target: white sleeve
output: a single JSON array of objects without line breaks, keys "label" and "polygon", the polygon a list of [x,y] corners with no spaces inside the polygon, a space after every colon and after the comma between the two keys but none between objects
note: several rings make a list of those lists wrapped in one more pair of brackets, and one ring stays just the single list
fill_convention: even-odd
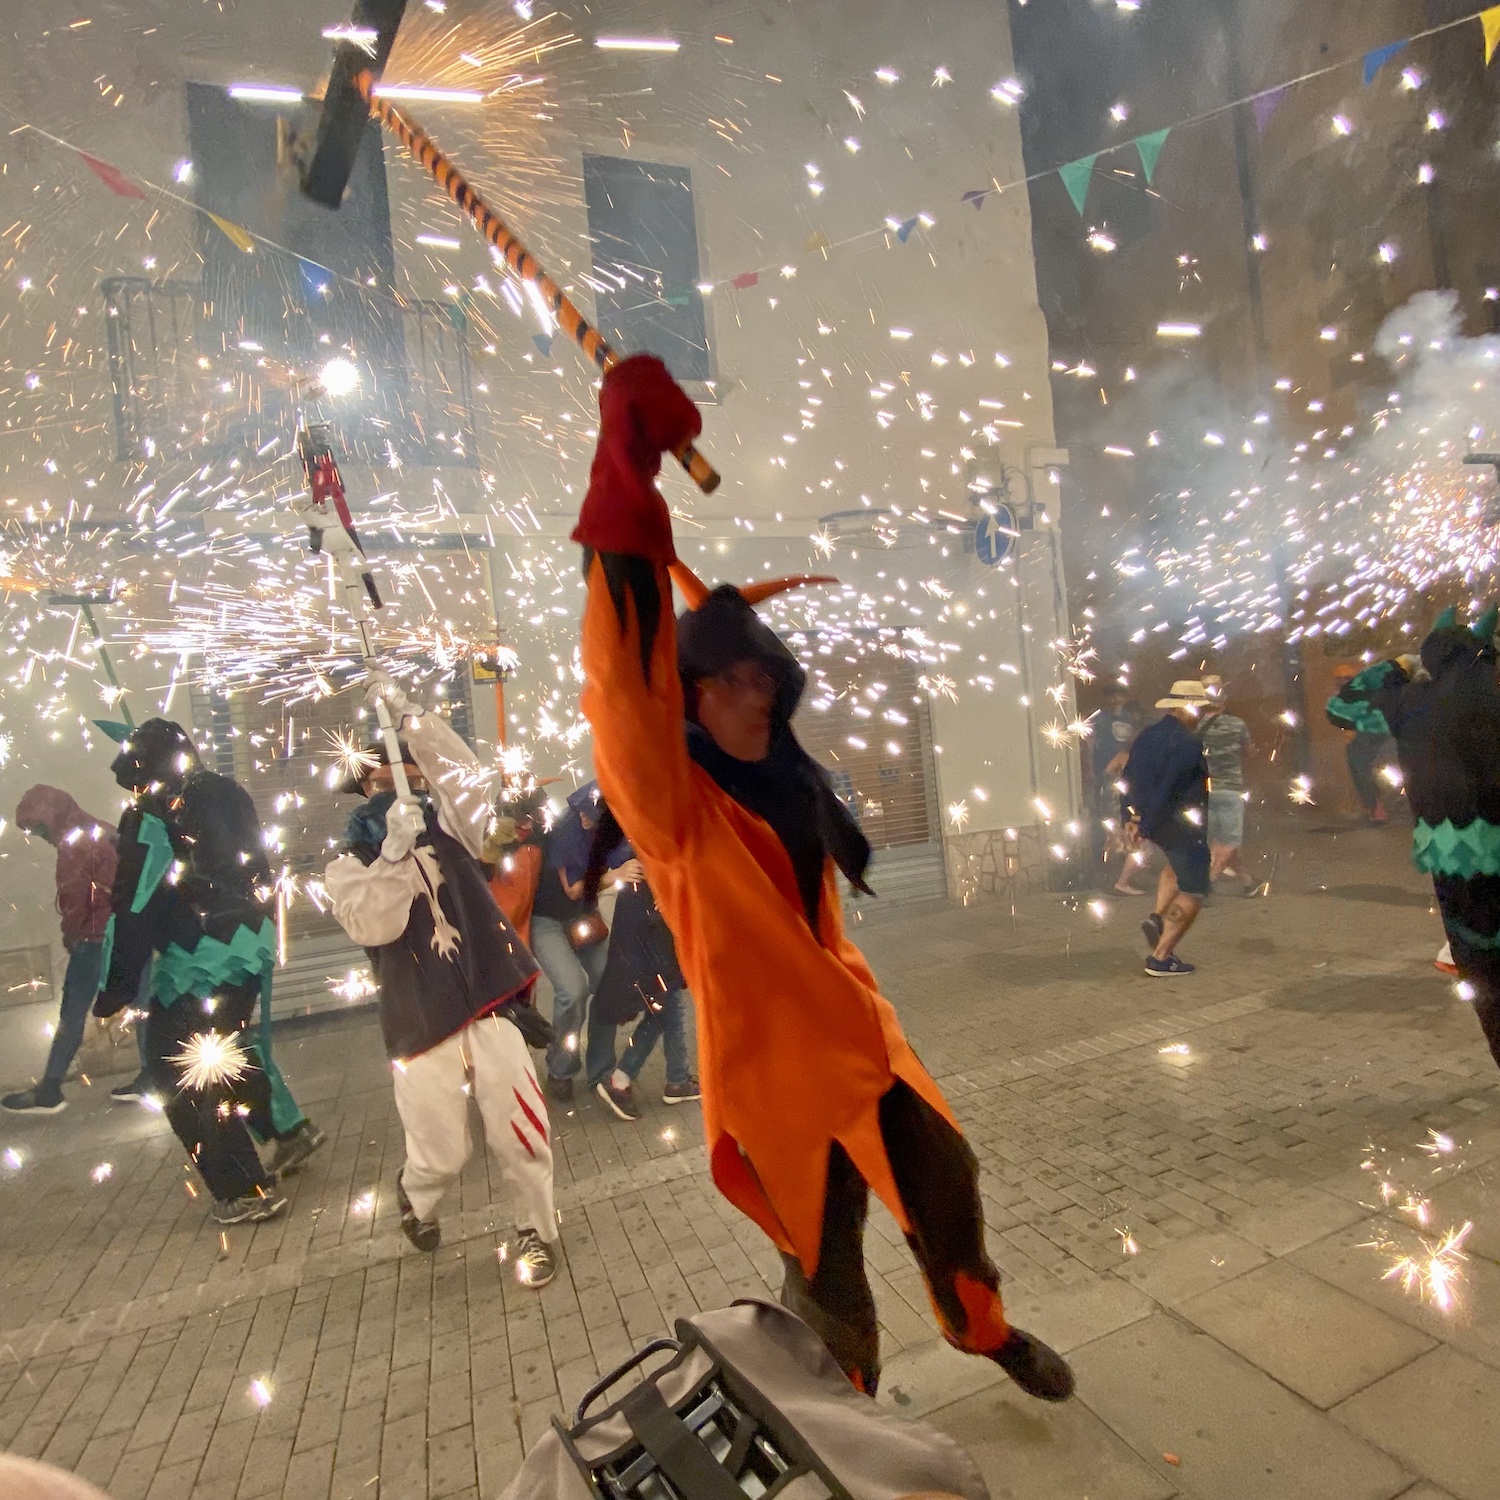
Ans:
[{"label": "white sleeve", "polygon": [[428,712],[405,719],[402,733],[438,807],[440,823],[448,834],[461,842],[476,860],[482,856],[484,834],[492,813],[488,795],[490,775],[464,740],[439,714]]},{"label": "white sleeve", "polygon": [[368,867],[352,854],[344,854],[332,861],[325,871],[324,882],[336,919],[355,943],[373,949],[398,940],[406,929],[413,899],[424,889],[416,861],[410,857],[394,863],[379,857]]}]

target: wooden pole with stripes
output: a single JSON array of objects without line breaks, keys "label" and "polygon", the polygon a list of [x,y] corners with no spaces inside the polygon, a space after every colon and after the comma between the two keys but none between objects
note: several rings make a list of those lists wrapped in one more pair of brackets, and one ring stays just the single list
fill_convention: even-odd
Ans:
[{"label": "wooden pole with stripes", "polygon": [[[622,358],[582,314],[498,215],[484,201],[463,174],[420,126],[394,104],[373,94],[374,76],[366,71],[356,80],[375,114],[467,216],[519,277],[534,284],[564,331],[604,373],[609,371]],[[676,451],[676,456],[703,493],[711,494],[720,484],[720,476],[690,441]]]}]

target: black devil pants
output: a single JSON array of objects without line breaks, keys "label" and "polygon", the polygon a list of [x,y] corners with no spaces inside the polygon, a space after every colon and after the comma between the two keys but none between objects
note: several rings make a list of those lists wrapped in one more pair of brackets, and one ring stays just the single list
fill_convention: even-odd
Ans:
[{"label": "black devil pants", "polygon": [[[146,1024],[146,1046],[153,1086],[162,1100],[167,1119],[196,1166],[214,1199],[233,1200],[271,1186],[249,1130],[252,1123],[269,1135],[269,1081],[247,1045],[253,1038],[248,1030],[262,991],[259,979],[235,985],[220,985],[212,997],[213,1009],[205,1009],[205,1001],[186,993],[167,1006],[152,998]],[[193,1036],[208,1032],[236,1036],[247,1066],[238,1078],[215,1081],[199,1088],[186,1085],[178,1055]]]},{"label": "black devil pants", "polygon": [[[907,1241],[924,1275],[930,1297],[948,1341],[969,1352],[991,1355],[1009,1335],[1001,1304],[998,1271],[986,1254],[976,1159],[961,1134],[906,1084],[899,1081],[879,1102],[879,1126],[901,1200],[912,1229]],[[780,1301],[816,1330],[839,1364],[864,1391],[874,1393],[880,1369],[876,1307],[864,1266],[863,1239],[870,1190],[841,1146],[834,1142],[830,1154],[820,1254],[815,1274],[809,1280],[796,1257],[783,1255],[786,1273]]]},{"label": "black devil pants", "polygon": [[1500,877],[1490,876],[1461,877],[1434,876],[1434,886],[1455,964],[1461,976],[1475,990],[1472,1003],[1496,1063],[1500,1066]]}]

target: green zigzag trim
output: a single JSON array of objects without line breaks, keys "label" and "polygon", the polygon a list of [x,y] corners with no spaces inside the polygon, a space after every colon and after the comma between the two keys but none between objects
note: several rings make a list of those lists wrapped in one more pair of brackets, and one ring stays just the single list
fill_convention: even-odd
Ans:
[{"label": "green zigzag trim", "polygon": [[[1390,735],[1389,725],[1382,711],[1366,701],[1352,700],[1336,694],[1327,704],[1328,713],[1337,722],[1357,732],[1383,735]],[[1394,667],[1393,663],[1385,661],[1371,664],[1349,681],[1348,689],[1359,692],[1372,692],[1384,686]]]},{"label": "green zigzag trim", "polygon": [[155,994],[163,1004],[169,1005],[183,994],[204,997],[221,984],[243,982],[265,972],[273,964],[275,948],[275,926],[268,917],[257,932],[245,925],[239,926],[229,944],[205,935],[190,953],[174,942],[162,955],[155,968]]},{"label": "green zigzag trim", "polygon": [[1413,858],[1417,868],[1429,874],[1467,878],[1480,875],[1500,876],[1500,827],[1481,818],[1476,818],[1459,829],[1448,819],[1435,827],[1419,819],[1415,827],[1413,837]]},{"label": "green zigzag trim", "polygon": [[170,839],[165,824],[153,814],[146,814],[143,818],[138,833],[138,842],[146,848],[146,854],[131,908],[132,914],[138,914],[148,902],[172,864],[174,855]]}]

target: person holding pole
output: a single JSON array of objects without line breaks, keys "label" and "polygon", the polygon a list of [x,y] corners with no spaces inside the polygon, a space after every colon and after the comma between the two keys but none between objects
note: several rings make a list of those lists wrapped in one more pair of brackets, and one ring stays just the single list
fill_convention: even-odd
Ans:
[{"label": "person holding pole", "polygon": [[[943,1094],[913,1051],[868,965],[843,931],[837,871],[862,889],[871,846],[790,728],[806,672],[752,608],[756,601],[809,579],[710,590],[677,563],[668,508],[655,484],[663,453],[689,447],[702,426],[697,409],[657,358],[638,354],[609,370],[600,391],[600,438],[574,540],[582,544],[587,596],[582,632],[583,710],[594,731],[594,764],[603,796],[631,844],[665,918],[699,1011],[702,1102],[710,1168],[719,1190],[775,1242],[786,1266],[782,1301],[812,1325],[858,1389],[873,1393],[879,1370],[878,1325],[861,1244],[872,1190],[894,1215],[923,1273],[943,1335],[958,1349],[992,1360],[1028,1394],[1057,1402],[1073,1393],[1073,1376],[1060,1354],[1005,1319],[997,1270],[985,1247],[977,1163]],[[690,609],[674,619],[670,579],[682,587]]]},{"label": "person holding pole", "polygon": [[557,1275],[559,1237],[554,1207],[551,1133],[547,1106],[527,1049],[548,1042],[551,1028],[532,1006],[537,964],[499,909],[479,865],[491,812],[476,755],[444,718],[408,705],[403,691],[377,668],[367,690],[398,743],[392,759],[383,733],[339,784],[338,790],[365,796],[349,820],[344,851],[326,868],[325,883],[335,916],[351,938],[366,948],[379,989],[379,1015],[405,1136],[406,1160],[396,1183],[402,1230],[417,1249],[432,1254],[442,1242],[437,1208],[469,1157],[469,1096],[479,1105],[487,1143],[506,1180],[518,1229],[514,1265],[520,1284],[540,1289]]}]

